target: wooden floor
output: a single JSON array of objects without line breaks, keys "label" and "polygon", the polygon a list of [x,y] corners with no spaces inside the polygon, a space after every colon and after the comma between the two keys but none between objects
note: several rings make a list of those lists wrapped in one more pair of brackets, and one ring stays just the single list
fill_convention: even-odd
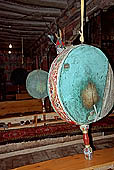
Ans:
[{"label": "wooden floor", "polygon": [[108,149],[98,150],[94,152],[92,160],[85,160],[84,155],[85,154],[81,154],[70,156],[68,156],[63,158],[55,159],[38,163],[31,165],[29,165],[14,169],[15,170],[48,170],[77,170],[81,169],[86,170],[107,170],[111,169],[110,170],[114,169],[114,148],[110,148]]}]

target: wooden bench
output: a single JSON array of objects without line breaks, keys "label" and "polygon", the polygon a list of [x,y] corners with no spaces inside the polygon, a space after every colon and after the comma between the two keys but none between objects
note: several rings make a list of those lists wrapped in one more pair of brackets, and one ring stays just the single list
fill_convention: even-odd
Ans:
[{"label": "wooden bench", "polygon": [[31,97],[28,93],[19,93],[21,94],[16,94],[16,100],[31,99],[32,99],[32,95]]},{"label": "wooden bench", "polygon": [[57,159],[50,160],[34,164],[21,167],[12,170],[81,170],[106,170],[110,169],[110,170],[114,169],[114,148],[110,148],[108,149],[98,150],[94,152],[92,160],[85,160],[84,155],[85,154],[79,154],[71,156],[69,156]]},{"label": "wooden bench", "polygon": [[[47,124],[53,124],[60,123],[64,122],[57,113],[53,112],[43,113],[42,105],[42,101],[39,99],[27,99],[29,100],[24,100],[10,101],[0,102],[0,130],[8,129],[16,129],[30,127],[34,127],[41,126]],[[113,113],[109,115],[109,116],[113,116]]]},{"label": "wooden bench", "polygon": [[6,130],[12,129],[16,129],[30,127],[35,127],[47,124],[59,123],[64,122],[57,113],[53,112],[43,113],[42,105],[42,101],[39,99],[27,99],[29,100],[24,100],[10,101],[0,102],[0,130],[8,129]]},{"label": "wooden bench", "polygon": [[[14,116],[9,118],[1,118],[0,121],[0,125],[4,124],[3,125],[2,127],[0,127],[0,130],[4,130],[17,129],[30,127],[34,127],[46,125],[60,123],[65,122],[62,120],[61,119],[57,113],[53,112],[48,112],[50,113],[41,113],[29,115],[23,116],[16,116],[18,117]],[[22,121],[23,123],[23,124],[21,123]],[[29,123],[26,123],[27,122]]]},{"label": "wooden bench", "polygon": [[42,112],[42,101],[39,99],[29,99],[31,100],[27,100],[13,101],[8,101],[0,102],[0,116],[4,116],[10,114],[16,115],[18,113],[35,112],[33,111]]}]

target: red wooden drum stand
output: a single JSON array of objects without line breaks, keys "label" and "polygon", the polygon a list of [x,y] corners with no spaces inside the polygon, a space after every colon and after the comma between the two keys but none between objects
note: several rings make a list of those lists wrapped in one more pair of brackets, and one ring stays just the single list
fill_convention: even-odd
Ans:
[{"label": "red wooden drum stand", "polygon": [[80,128],[83,133],[83,139],[85,146],[84,151],[85,159],[91,160],[92,158],[92,148],[90,146],[89,138],[88,133],[89,125],[81,125]]}]

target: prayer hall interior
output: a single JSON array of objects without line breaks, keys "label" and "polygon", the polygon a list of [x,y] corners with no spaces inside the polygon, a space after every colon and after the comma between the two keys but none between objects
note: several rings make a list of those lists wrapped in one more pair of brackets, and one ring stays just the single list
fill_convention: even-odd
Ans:
[{"label": "prayer hall interior", "polygon": [[80,169],[87,170],[114,170],[114,77],[113,73],[114,69],[114,0],[35,0],[0,0],[0,170],[63,170],[76,170]]}]

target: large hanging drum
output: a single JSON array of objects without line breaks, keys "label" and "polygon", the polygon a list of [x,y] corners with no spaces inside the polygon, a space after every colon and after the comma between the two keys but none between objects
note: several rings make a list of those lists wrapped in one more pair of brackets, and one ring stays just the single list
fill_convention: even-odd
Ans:
[{"label": "large hanging drum", "polygon": [[48,76],[48,72],[41,70],[37,70],[39,69],[35,70],[29,73],[26,80],[26,88],[28,92],[31,96],[35,98],[40,99],[44,98],[48,96],[47,84]]},{"label": "large hanging drum", "polygon": [[85,124],[89,124],[99,120],[108,114],[112,107],[114,103],[114,82],[113,73],[110,65],[107,58],[101,50],[95,47],[88,45],[82,44],[77,46],[71,46],[66,49],[56,57],[51,66],[48,78],[48,92],[49,96],[52,106],[56,112],[60,115],[62,119],[68,122],[81,125]]}]

